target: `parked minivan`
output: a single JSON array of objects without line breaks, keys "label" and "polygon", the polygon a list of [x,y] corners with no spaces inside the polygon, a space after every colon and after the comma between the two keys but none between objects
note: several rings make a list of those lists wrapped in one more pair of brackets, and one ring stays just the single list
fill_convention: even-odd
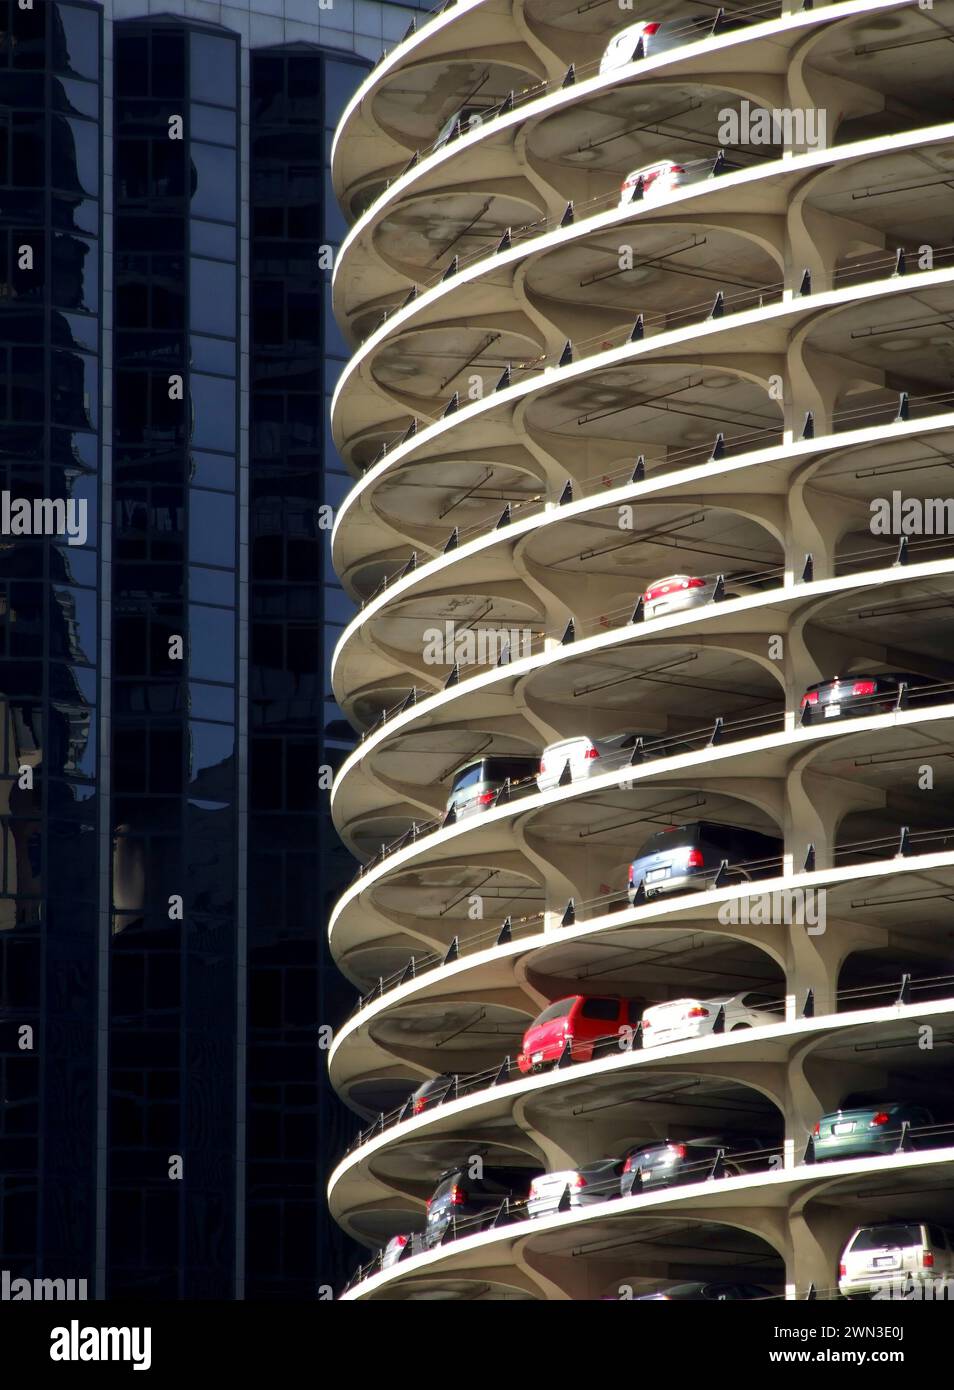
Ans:
[{"label": "parked minivan", "polygon": [[948,1286],[954,1278],[954,1232],[937,1224],[906,1220],[857,1227],[845,1246],[839,1265],[839,1291],[845,1298],[868,1298],[895,1282],[914,1285],[927,1285],[934,1279],[945,1279]]},{"label": "parked minivan", "polygon": [[711,822],[699,821],[659,830],[645,842],[630,866],[629,895],[632,904],[641,883],[647,897],[668,892],[711,888],[723,860],[729,865],[727,882],[746,881],[779,873],[783,844],[782,839],[741,827]]},{"label": "parked minivan", "polygon": [[532,1181],[543,1174],[540,1168],[520,1168],[490,1164],[482,1165],[480,1177],[470,1176],[471,1166],[469,1162],[443,1172],[427,1206],[427,1221],[423,1244],[430,1248],[440,1243],[453,1219],[465,1223],[461,1234],[473,1233],[496,1219],[506,1198],[511,1208],[510,1216],[519,1216],[525,1207]]},{"label": "parked minivan", "polygon": [[641,1016],[644,1001],[628,1000],[613,996],[574,995],[558,1000],[547,1007],[526,1030],[517,1063],[521,1073],[538,1072],[557,1062],[569,1041],[573,1060],[578,1062],[592,1060],[594,1042],[598,1039],[621,1034],[621,1030],[635,1027]]},{"label": "parked minivan", "polygon": [[483,755],[464,764],[454,775],[447,803],[447,814],[453,811],[456,819],[483,811],[493,805],[500,790],[508,782],[526,785],[538,769],[538,759],[528,756],[504,755]]}]

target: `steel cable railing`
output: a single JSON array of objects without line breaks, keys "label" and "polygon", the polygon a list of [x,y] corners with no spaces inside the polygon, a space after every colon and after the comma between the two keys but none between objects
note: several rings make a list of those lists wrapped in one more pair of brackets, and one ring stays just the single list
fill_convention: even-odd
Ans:
[{"label": "steel cable railing", "polygon": [[[737,8],[720,7],[712,18],[694,18],[675,23],[664,21],[664,35],[656,36],[650,56],[677,50],[694,42],[779,17],[784,13],[779,0],[769,0],[769,3]],[[482,130],[498,118],[540,100],[556,91],[568,89],[598,74],[603,60],[599,58],[582,64],[572,63],[559,79],[536,81],[521,89],[509,91],[504,97],[480,110],[476,127]],[[418,148],[398,171],[386,177],[382,174],[382,192],[436,151],[446,148],[474,128],[458,119],[447,135],[441,133],[430,144]],[[638,62],[643,56],[642,46],[634,44],[634,54],[630,63],[611,70],[617,80],[631,68],[630,75],[636,75]],[[416,26],[413,20],[404,39],[414,34]],[[434,13],[440,13],[449,6],[443,5]],[[526,229],[518,228],[517,234]]]},{"label": "steel cable railing", "polygon": [[[784,1157],[784,1145],[736,1151],[726,1147],[706,1146],[717,1149],[716,1155],[680,1165],[680,1178],[671,1183],[652,1182],[652,1188],[671,1190],[767,1171],[781,1171],[790,1176],[814,1164],[812,1135],[809,1135],[804,1158],[792,1168],[782,1168],[780,1162]],[[429,1245],[422,1239],[417,1246],[411,1245],[411,1254],[430,1252],[462,1238],[517,1223],[531,1223],[535,1218],[529,1213],[527,1201],[504,1198],[498,1207],[487,1213],[459,1218],[452,1215],[440,1238]],[[905,1120],[899,1128],[880,1132],[878,1140],[896,1140],[895,1157],[911,1152],[951,1146],[954,1142],[954,1123],[912,1126]],[[607,1203],[627,1204],[642,1197],[646,1191],[639,1171],[633,1174],[633,1189],[627,1196],[623,1193],[621,1179],[608,1179],[598,1186],[605,1190]],[[384,1250],[358,1268],[345,1287],[345,1293],[384,1268]],[[818,1298],[834,1290],[821,1290],[810,1284],[804,1291],[805,1298]],[[571,1200],[567,1197],[562,1210],[574,1210]]]},{"label": "steel cable railing", "polygon": [[[581,923],[623,910],[639,897],[638,886],[606,891],[588,899],[572,900],[561,909],[543,910],[516,918],[509,914],[498,926],[462,937],[456,934],[447,949],[410,957],[403,968],[381,977],[370,991],[359,996],[351,1015],[356,1016],[377,999],[422,975],[467,956],[543,933],[548,921],[560,912],[566,925]],[[954,827],[910,832],[909,827],[899,826],[895,834],[869,838],[836,846],[834,858],[836,868],[852,860],[877,864],[887,858],[902,858],[917,853],[938,853],[954,845]],[[781,856],[771,860],[726,862],[724,880],[747,875],[766,877],[771,870],[782,871],[783,861]],[[814,861],[814,846],[808,846],[804,872],[809,872]],[[708,879],[703,875],[703,887]]]},{"label": "steel cable railing", "polygon": [[[515,1060],[507,1055],[499,1064],[476,1073],[451,1077],[445,1089],[426,1098],[415,1107],[412,1097],[388,1112],[381,1112],[373,1124],[358,1131],[345,1153],[353,1153],[374,1138],[415,1115],[440,1108],[443,1104],[520,1079],[526,1074]],[[954,975],[939,975],[916,978],[905,972],[896,983],[856,987],[836,992],[836,1013],[853,1011],[861,1002],[876,1008],[886,1002],[901,1005],[912,1004],[911,995],[915,990],[921,993],[942,991],[937,998],[954,997]],[[641,1022],[596,1040],[568,1041],[553,1069],[558,1070],[575,1064],[635,1051],[654,1050],[645,1046]],[[784,1022],[785,1000],[769,1001],[759,1006],[767,1012],[779,1012]],[[710,1032],[717,1035],[725,1032],[725,1010],[721,1007]]]},{"label": "steel cable railing", "polygon": [[[573,619],[563,629],[545,628],[533,634],[520,652],[519,659],[545,653],[552,642],[569,645],[581,637],[619,629],[645,622],[642,599],[636,597],[631,605],[622,606],[579,624]],[[880,560],[880,564],[867,567],[872,573],[881,568],[892,568],[908,564],[929,550],[947,549],[947,542],[942,538],[935,543],[931,540],[893,546],[885,545],[841,558],[835,565],[835,575],[865,573],[865,566],[852,563],[859,556]],[[764,592],[771,592],[765,581],[774,577],[783,581],[776,587],[784,589],[785,567],[780,565],[744,575],[718,575],[700,576],[711,582],[709,603],[725,601],[726,586],[733,583],[750,585]],[[404,711],[443,692],[412,687],[402,700],[382,710],[375,721],[360,733],[357,742],[359,747]],[[514,659],[506,646],[502,646],[496,665],[502,668]],[[456,664],[451,670],[443,688],[460,683],[460,668]],[[810,554],[806,559],[803,583],[812,579],[813,558]],[[484,664],[479,675],[493,668]]]}]

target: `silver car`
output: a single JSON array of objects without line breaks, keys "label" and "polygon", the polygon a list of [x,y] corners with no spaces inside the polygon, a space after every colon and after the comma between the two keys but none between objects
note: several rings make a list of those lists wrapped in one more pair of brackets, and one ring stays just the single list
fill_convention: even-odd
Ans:
[{"label": "silver car", "polygon": [[547,791],[558,786],[569,764],[570,781],[579,781],[623,765],[627,751],[632,749],[640,736],[634,733],[624,733],[602,738],[576,737],[564,739],[547,746],[542,753],[537,776],[538,791]]},{"label": "silver car", "polygon": [[[720,575],[695,576],[687,574],[676,574],[657,579],[643,591],[644,617],[649,619],[705,605],[714,601]],[[740,577],[728,574],[723,576],[725,599],[745,596],[762,591]]]},{"label": "silver car", "polygon": [[712,1033],[721,1010],[724,1010],[724,1027],[726,1032],[777,1023],[783,1020],[785,1011],[768,1008],[775,1001],[765,993],[744,991],[733,995],[723,995],[707,999],[687,998],[662,1003],[645,1008],[642,1016],[644,1048],[697,1038]]},{"label": "silver car", "polygon": [[596,1204],[619,1197],[623,1160],[619,1158],[609,1158],[595,1161],[579,1168],[546,1173],[534,1179],[531,1184],[527,1205],[527,1215],[531,1218],[551,1215],[560,1210],[562,1201],[565,1209],[573,1209]]},{"label": "silver car", "polygon": [[[853,1232],[842,1253],[839,1268],[839,1291],[846,1298],[869,1298],[877,1294],[887,1296],[898,1290],[897,1296],[903,1296],[902,1287],[923,1290],[930,1285],[935,1297],[951,1298],[954,1294],[954,1233],[940,1225],[904,1220],[859,1227]],[[937,1294],[938,1283],[943,1291]]]}]

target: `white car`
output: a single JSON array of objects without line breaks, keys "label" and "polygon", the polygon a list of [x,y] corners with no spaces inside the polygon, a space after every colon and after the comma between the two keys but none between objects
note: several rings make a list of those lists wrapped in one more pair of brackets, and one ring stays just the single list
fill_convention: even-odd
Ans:
[{"label": "white car", "polygon": [[531,1185],[526,1209],[528,1217],[534,1218],[553,1214],[560,1210],[560,1203],[564,1200],[564,1208],[576,1208],[595,1204],[620,1197],[620,1179],[623,1163],[622,1159],[610,1158],[595,1161],[578,1169],[546,1173],[534,1179]]},{"label": "white car", "polygon": [[654,37],[660,28],[659,22],[641,22],[628,26],[612,37],[607,45],[601,60],[599,70],[600,76],[632,63],[637,55],[645,57],[655,48]]},{"label": "white car", "polygon": [[934,1297],[951,1298],[954,1281],[954,1232],[937,1225],[902,1219],[857,1228],[845,1246],[839,1265],[839,1291],[845,1297],[869,1298],[873,1295],[902,1297],[909,1288],[915,1297],[925,1292],[925,1287],[937,1280],[944,1291],[939,1293],[937,1284],[932,1289]]},{"label": "white car", "polygon": [[571,781],[582,780],[620,766],[626,761],[625,755],[635,744],[639,735],[632,733],[625,733],[603,738],[591,738],[583,736],[561,740],[547,746],[542,753],[537,776],[537,788],[542,792],[557,787],[568,763]]},{"label": "white car", "polygon": [[633,171],[626,176],[621,186],[619,203],[620,207],[628,206],[633,200],[639,185],[642,189],[642,201],[647,202],[663,200],[688,181],[687,171],[684,167],[668,159]]},{"label": "white car", "polygon": [[459,121],[462,135],[468,133],[482,124],[487,113],[484,108],[473,106],[466,106],[456,111],[445,123],[434,142],[433,149],[438,149],[446,145],[453,136]]},{"label": "white car", "polygon": [[[685,574],[674,574],[655,581],[643,591],[644,617],[648,619],[705,605],[713,601],[719,577],[718,575],[696,576]],[[761,592],[756,587],[730,575],[724,575],[725,599]]]},{"label": "white car", "polygon": [[745,991],[737,994],[706,999],[685,998],[647,1007],[642,1013],[643,1047],[647,1048],[700,1037],[711,1033],[719,1016],[720,1009],[724,1009],[725,1032],[777,1023],[782,1020],[783,1014],[770,1008],[772,997],[762,992]]}]

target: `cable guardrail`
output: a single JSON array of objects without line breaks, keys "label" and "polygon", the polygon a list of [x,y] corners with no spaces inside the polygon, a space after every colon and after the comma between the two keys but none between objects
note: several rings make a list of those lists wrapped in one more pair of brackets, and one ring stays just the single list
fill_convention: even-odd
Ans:
[{"label": "cable guardrail", "polygon": [[[449,1076],[446,1087],[416,1102],[412,1093],[401,1105],[381,1113],[371,1125],[358,1131],[345,1153],[350,1155],[375,1138],[411,1117],[440,1108],[444,1104],[524,1078],[526,1074],[515,1059],[507,1055],[499,1064],[472,1074]],[[905,971],[898,981],[835,991],[836,1009],[831,1017],[854,1010],[860,1002],[869,1002],[871,1007],[880,1007],[885,995],[897,1006],[911,1004],[911,991],[948,990],[941,998],[954,997],[954,975],[915,977]],[[642,1019],[595,1040],[567,1039],[558,1058],[543,1069],[558,1071],[577,1064],[636,1051],[653,1051],[646,1045]],[[711,1028],[704,1036],[724,1034],[728,1028],[725,1007],[721,1004]],[[760,1010],[780,1013],[779,1023],[785,1021],[785,999],[760,1004]],[[810,990],[803,1004],[802,1018],[816,1017]],[[842,1010],[842,1002],[851,1006]]]},{"label": "cable guardrail", "polygon": [[[440,132],[431,143],[415,150],[398,170],[389,176],[382,175],[382,191],[386,191],[396,181],[438,150],[446,148],[475,128],[491,125],[496,119],[535,102],[557,91],[565,90],[600,73],[603,56],[581,64],[571,63],[559,78],[533,82],[520,89],[512,89],[502,98],[474,111],[473,120],[463,121],[460,115],[469,108],[465,101],[454,124],[447,133]],[[653,35],[649,50],[650,56],[680,49],[692,43],[782,16],[783,8],[779,0],[740,8],[720,7],[712,18],[688,18],[678,23],[662,21],[663,35]],[[634,52],[629,62],[612,68],[613,75],[618,78],[627,68],[632,69],[646,55],[644,40],[634,40]],[[411,37],[418,27],[413,19],[401,42]],[[430,19],[447,9],[455,0],[450,0],[429,15]]]},{"label": "cable guardrail", "polygon": [[[716,1151],[702,1158],[680,1163],[676,1180],[645,1182],[638,1166],[631,1170],[631,1191],[624,1193],[621,1175],[588,1186],[588,1192],[605,1192],[604,1203],[612,1203],[614,1212],[644,1195],[647,1187],[669,1191],[767,1171],[782,1171],[790,1175],[819,1162],[814,1153],[814,1136],[809,1133],[802,1161],[789,1168],[781,1168],[786,1153],[782,1144],[733,1151],[727,1144],[707,1143],[705,1148]],[[468,1236],[516,1224],[532,1224],[537,1218],[530,1210],[530,1199],[504,1197],[499,1205],[477,1214],[459,1217],[452,1211],[439,1236],[432,1241],[409,1235],[409,1254],[429,1253]],[[893,1156],[947,1146],[946,1140],[954,1141],[954,1123],[946,1122],[915,1126],[904,1120],[899,1127],[879,1132],[879,1141],[896,1141],[892,1156],[879,1152],[876,1157]],[[380,1249],[371,1260],[358,1267],[345,1286],[344,1293],[385,1268],[385,1249]],[[572,1200],[572,1191],[567,1185],[552,1212],[548,1210],[539,1214],[550,1215],[580,1209]],[[836,1285],[822,1290],[813,1283],[803,1287],[803,1298],[843,1297]],[[686,1149],[692,1149],[692,1141],[684,1141]],[[586,1205],[603,1206],[603,1202],[590,1202]],[[781,1302],[783,1294],[772,1298]]]},{"label": "cable guardrail", "polygon": [[[560,354],[506,365],[495,391],[572,362],[581,349],[591,348],[585,357],[688,324],[703,322],[784,299],[785,283],[775,282],[736,294],[718,291],[715,296],[673,313],[639,313],[632,327],[617,334],[599,334],[575,343],[568,340]],[[575,485],[579,497],[594,495],[607,488],[645,480],[646,476],[678,471],[695,463],[719,460],[767,447],[772,439],[782,442],[782,425],[730,435],[718,431],[711,446],[690,446],[659,457],[641,455],[636,464]],[[833,412],[834,433],[868,424],[897,423],[938,413],[941,407],[954,405],[954,392],[942,391],[915,395],[902,391],[896,401],[875,407],[863,406]],[[536,508],[540,512],[557,499],[539,493],[535,497],[508,502],[496,520],[453,528],[442,554],[477,536],[490,534]],[[416,550],[394,572],[385,576],[359,606],[363,609],[420,563]],[[887,267],[894,266],[894,274],[902,274],[903,252],[869,262],[865,273],[875,281]],[[422,424],[416,416],[408,427],[393,432],[399,443],[415,436]],[[804,422],[802,439],[814,437],[814,419],[809,411]],[[386,442],[364,473],[384,459],[391,450]],[[954,265],[954,246],[941,248],[942,259]],[[460,404],[457,394],[445,406],[442,414],[454,413]],[[574,483],[567,481],[572,495],[559,501],[573,500]]]},{"label": "cable guardrail", "polygon": [[[376,1000],[420,976],[469,955],[541,934],[554,916],[560,915],[562,925],[568,926],[598,918],[631,905],[630,893],[639,901],[639,885],[609,890],[587,899],[570,899],[563,908],[545,909],[519,917],[509,913],[499,925],[465,936],[455,935],[445,951],[433,951],[410,957],[402,968],[380,978],[371,990],[359,996],[350,1016],[355,1017]],[[899,826],[895,834],[871,838],[836,846],[833,857],[835,868],[854,858],[874,863],[890,858],[906,857],[918,850],[923,853],[937,853],[954,844],[954,827],[911,832],[908,827]],[[725,861],[720,873],[724,882],[713,886],[724,886],[727,879],[747,875],[766,877],[776,870],[781,873],[784,866],[783,856],[767,860],[733,862]],[[815,857],[814,845],[808,845],[802,872],[813,872]],[[954,693],[954,683],[945,683],[946,693]]]},{"label": "cable guardrail", "polygon": [[[521,658],[545,653],[552,641],[566,646],[585,636],[632,626],[646,621],[643,596],[638,596],[631,605],[612,610],[584,623],[571,619],[562,629],[546,628],[532,634],[521,653]],[[728,571],[704,576],[712,590],[706,605],[721,602],[731,596],[731,585],[750,585],[761,592],[772,592],[766,581],[774,577],[783,581],[775,587],[784,588],[785,567],[781,565],[762,570],[734,574]],[[406,710],[443,693],[432,689],[420,689],[415,686],[399,701],[381,711],[377,718],[357,738],[358,748]],[[888,544],[861,553],[883,562],[868,567],[872,573],[878,569],[905,566],[922,553],[921,542],[909,543],[909,538],[903,537],[895,543],[893,555]],[[836,576],[866,570],[854,571],[852,565],[853,555],[837,560],[834,568]],[[461,679],[460,664],[454,664],[444,682],[443,690],[459,684]],[[814,576],[814,556],[807,554],[800,582],[811,582]],[[498,669],[514,660],[507,644],[502,644],[495,664]],[[478,674],[485,674],[492,667],[481,663]],[[922,549],[936,548],[929,540]]]}]

